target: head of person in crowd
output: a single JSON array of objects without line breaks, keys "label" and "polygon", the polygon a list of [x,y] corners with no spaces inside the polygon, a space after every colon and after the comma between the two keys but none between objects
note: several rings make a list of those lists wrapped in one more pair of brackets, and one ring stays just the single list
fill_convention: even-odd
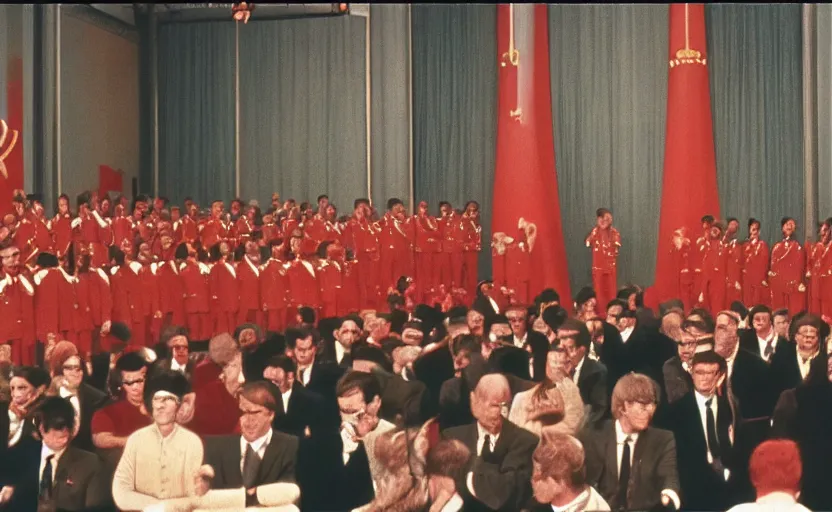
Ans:
[{"label": "head of person in crowd", "polygon": [[636,373],[630,373],[620,378],[614,387],[611,399],[611,409],[613,416],[619,423],[623,431],[627,434],[640,433],[649,427],[659,401],[659,389],[657,384],[648,376]]},{"label": "head of person in crowd", "polygon": [[739,316],[740,320],[740,328],[744,329],[748,327],[749,319],[749,310],[742,302],[738,301],[733,301],[730,306],[729,309],[734,312]]},{"label": "head of person in crowd", "polygon": [[619,321],[623,314],[628,308],[627,301],[620,299],[613,299],[606,305],[606,321],[618,329]]},{"label": "head of person in crowd", "polygon": [[505,313],[509,323],[513,335],[518,339],[524,339],[528,331],[528,309],[520,305],[512,305],[507,308]]},{"label": "head of person in crowd", "polygon": [[749,461],[749,474],[751,482],[756,491],[757,500],[774,493],[784,493],[790,495],[796,500],[800,495],[802,474],[802,464],[800,451],[798,446],[794,441],[787,439],[772,439],[761,442],[754,450]]},{"label": "head of person in crowd", "polygon": [[50,362],[51,375],[58,378],[62,386],[73,393],[78,390],[83,382],[85,364],[75,345],[68,341],[61,341],[55,345]]},{"label": "head of person in crowd", "polygon": [[376,376],[370,373],[356,371],[348,372],[340,378],[336,385],[336,395],[343,429],[352,436],[361,439],[378,426],[379,422],[379,411],[381,407],[381,386]]},{"label": "head of person in crowd", "polygon": [[289,392],[293,387],[296,377],[297,367],[294,361],[289,357],[283,354],[279,354],[271,357],[266,363],[266,366],[262,377],[276,386],[281,394]]},{"label": "head of person in crowd", "polygon": [[114,387],[117,391],[115,395],[120,397],[130,402],[134,406],[139,407],[142,405],[143,395],[146,384],[147,375],[149,368],[149,363],[142,355],[137,352],[128,352],[121,355],[116,362],[115,367],[115,372],[112,373]]},{"label": "head of person in crowd", "polygon": [[772,334],[773,328],[773,317],[771,309],[764,305],[757,305],[752,307],[748,314],[748,319],[757,337],[764,339],[766,339]]},{"label": "head of person in crowd", "polygon": [[471,453],[464,443],[456,439],[443,439],[428,450],[425,472],[428,478],[428,487],[430,499],[433,504],[441,506],[447,503],[458,492],[456,483],[464,481]]},{"label": "head of person in crowd", "polygon": [[502,430],[503,423],[508,416],[511,399],[511,393],[508,381],[505,376],[497,373],[490,373],[481,377],[476,387],[470,394],[471,411],[473,416],[484,430],[492,435],[499,435]]},{"label": "head of person in crowd", "polygon": [[793,218],[789,217],[783,217],[781,220],[781,228],[782,234],[784,239],[790,239],[793,235],[796,230],[796,222]]},{"label": "head of person in crowd", "polygon": [[713,332],[715,328],[715,321],[713,316],[707,309],[701,308],[692,308],[689,312],[687,318],[693,320],[697,320],[702,321],[706,324],[708,332]]},{"label": "head of person in crowd", "polygon": [[585,454],[583,447],[579,441],[573,437],[566,434],[557,433],[547,435],[537,448],[532,457],[532,486],[534,498],[539,502],[545,504],[550,504],[556,507],[564,507],[572,502],[587,489],[586,477]]},{"label": "head of person in crowd", "polygon": [[239,396],[240,420],[240,431],[243,437],[247,442],[252,443],[266,436],[271,429],[275,414],[278,409],[276,398],[267,382],[258,381],[246,383],[242,388]]},{"label": "head of person in crowd", "polygon": [[709,350],[696,353],[692,359],[691,371],[693,386],[697,393],[706,398],[710,398],[714,395],[724,379],[727,372],[727,365],[725,359],[713,350]]},{"label": "head of person in crowd", "polygon": [[790,316],[787,309],[779,309],[773,312],[773,324],[776,335],[788,339],[790,327]]},{"label": "head of person in crowd", "polygon": [[235,330],[234,337],[242,350],[248,352],[253,350],[263,342],[263,335],[261,327],[252,323],[247,323],[239,325]]},{"label": "head of person in crowd", "polygon": [[595,315],[597,304],[597,297],[595,292],[592,287],[582,287],[576,295],[574,303],[576,316],[580,319],[584,320]]},{"label": "head of person in crowd", "polygon": [[299,369],[304,369],[314,364],[318,351],[321,340],[317,330],[305,328],[299,330],[292,346],[290,339],[287,339],[287,345],[292,349],[292,355]]},{"label": "head of person in crowd", "polygon": [[317,316],[314,309],[310,307],[306,306],[302,306],[298,308],[298,312],[296,320],[296,324],[301,327],[309,328],[313,328],[316,324]]},{"label": "head of person in crowd", "polygon": [[481,353],[481,338],[472,334],[461,334],[451,339],[450,347],[453,360],[454,368],[456,377],[461,377],[463,369],[467,368],[470,364],[472,355]]},{"label": "head of person in crowd", "polygon": [[474,309],[470,309],[466,315],[466,319],[469,331],[473,334],[479,336],[484,336],[484,330],[485,316],[480,312]]},{"label": "head of person in crowd", "polygon": [[209,357],[220,370],[219,378],[223,383],[227,392],[232,396],[236,397],[245,381],[245,377],[243,372],[242,353],[237,342],[232,336],[227,333],[222,333],[213,337],[209,342]]},{"label": "head of person in crowd", "polygon": [[356,346],[352,353],[352,366],[353,370],[372,374],[374,370],[380,369],[389,372],[393,372],[392,356],[392,352],[397,348],[404,346],[402,342],[395,338],[389,337],[382,340],[386,349],[370,345],[364,345]]},{"label": "head of person in crowd", "polygon": [[15,276],[19,273],[21,265],[20,257],[21,253],[20,249],[13,239],[7,238],[0,246],[0,262],[2,265],[2,270],[5,275]]},{"label": "head of person in crowd", "polygon": [[161,429],[171,428],[175,425],[178,413],[184,398],[190,391],[190,385],[184,375],[180,372],[171,370],[159,369],[152,374],[145,386],[143,395],[144,405],[151,414],[155,424]]},{"label": "head of person in crowd", "polygon": [[339,327],[334,331],[333,335],[336,341],[343,347],[345,351],[349,352],[354,344],[360,339],[363,328],[363,322],[359,317],[351,315],[341,318]]},{"label": "head of person in crowd", "polygon": [[624,301],[627,305],[627,310],[636,311],[644,307],[643,302],[643,291],[640,286],[629,284],[620,289],[617,294],[617,299]]},{"label": "head of person in crowd", "polygon": [[815,357],[820,352],[821,336],[821,324],[822,320],[813,314],[808,314],[795,321],[794,326],[795,331],[794,342],[796,343],[798,355],[804,359],[809,359]]},{"label": "head of person in crowd", "polygon": [[188,332],[186,328],[178,326],[169,326],[161,333],[160,340],[164,345],[168,353],[168,357],[172,360],[176,362],[178,366],[183,367],[187,365],[189,361],[190,355]]},{"label": "head of person in crowd", "polygon": [[44,447],[54,454],[62,454],[69,444],[76,430],[76,418],[75,411],[69,400],[58,396],[51,396],[43,399],[34,415],[34,420]]},{"label": "head of person in crowd", "polygon": [[715,328],[714,333],[715,351],[720,355],[727,360],[732,360],[738,349],[739,339],[738,332],[740,319],[737,314],[728,310],[719,312],[715,319]]},{"label": "head of person in crowd", "polygon": [[20,412],[28,412],[32,407],[44,394],[50,382],[49,374],[38,367],[23,366],[13,369],[10,375],[9,381],[11,398],[10,408],[14,409]]},{"label": "head of person in crowd", "polygon": [[422,321],[415,319],[404,323],[401,334],[401,338],[405,345],[413,347],[419,347],[423,344],[425,335],[424,333]]},{"label": "head of person in crowd", "polygon": [[661,323],[660,332],[669,338],[677,342],[681,339],[682,331],[682,325],[684,321],[684,314],[683,310],[674,308],[667,311],[661,316]]},{"label": "head of person in crowd", "polygon": [[591,341],[591,336],[585,324],[579,320],[575,319],[567,319],[557,331],[557,340],[559,346],[567,356],[563,369],[566,375],[571,375],[582,362],[586,356],[590,349]]},{"label": "head of person in crowd", "polygon": [[372,319],[365,321],[365,328],[368,333],[368,340],[372,340],[372,343],[377,343],[382,339],[388,336],[391,331],[391,323],[392,318],[390,314],[382,313],[376,313]]}]

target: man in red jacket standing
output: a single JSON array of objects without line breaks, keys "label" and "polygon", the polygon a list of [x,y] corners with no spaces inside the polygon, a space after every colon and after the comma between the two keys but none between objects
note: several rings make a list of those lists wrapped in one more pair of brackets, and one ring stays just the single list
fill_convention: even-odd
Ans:
[{"label": "man in red jacket standing", "polygon": [[771,267],[769,273],[770,282],[772,293],[772,309],[787,309],[792,316],[806,307],[806,288],[803,281],[804,277],[806,260],[804,247],[792,237],[797,226],[793,218],[785,217],[781,220],[783,239],[775,244],[771,253]]},{"label": "man in red jacket standing", "polygon": [[442,248],[442,235],[436,219],[428,213],[428,205],[426,201],[421,201],[418,206],[417,214],[411,220],[415,229],[415,258],[416,268],[415,282],[417,289],[417,299],[420,303],[425,297],[435,292],[439,284],[439,264]]},{"label": "man in red jacket standing", "polygon": [[252,323],[265,329],[260,291],[260,249],[257,241],[252,239],[245,242],[245,252],[241,261],[236,264],[239,299],[238,307],[239,311],[237,324]]},{"label": "man in red jacket standing", "polygon": [[0,247],[0,260],[2,264],[2,275],[0,275],[0,343],[10,345],[12,353],[12,362],[17,365],[33,365],[35,361],[35,348],[34,295],[34,288],[28,278],[21,274],[20,250],[11,240],[6,240]]}]

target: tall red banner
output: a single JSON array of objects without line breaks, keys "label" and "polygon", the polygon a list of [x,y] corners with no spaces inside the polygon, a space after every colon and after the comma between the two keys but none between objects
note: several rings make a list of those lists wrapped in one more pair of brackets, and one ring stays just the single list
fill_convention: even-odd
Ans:
[{"label": "tall red banner", "polygon": [[123,174],[121,170],[116,170],[109,166],[101,164],[103,165],[99,165],[99,197],[103,197],[110,192],[123,192]]},{"label": "tall red banner", "polygon": [[719,205],[707,59],[704,4],[671,4],[669,10],[669,30],[670,52],[668,83],[666,142],[655,285],[656,298],[661,301],[679,297],[680,270],[674,242],[674,232],[684,227],[692,257],[695,250],[695,240],[702,235],[701,218],[708,214],[719,217]]},{"label": "tall red banner", "polygon": [[572,302],[561,218],[555,161],[551,98],[547,6],[530,4],[498,5],[497,20],[497,39],[500,65],[498,73],[498,124],[492,224],[492,250],[495,285],[502,282],[515,291],[518,302],[527,302],[545,288],[554,288],[566,303]]}]

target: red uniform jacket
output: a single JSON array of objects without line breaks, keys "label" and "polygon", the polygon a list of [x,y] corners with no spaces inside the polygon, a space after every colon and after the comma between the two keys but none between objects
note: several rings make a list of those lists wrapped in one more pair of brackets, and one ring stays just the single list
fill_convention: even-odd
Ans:
[{"label": "red uniform jacket", "polygon": [[621,245],[620,233],[614,227],[610,227],[607,233],[595,226],[586,241],[586,246],[592,249],[592,271],[603,274],[615,272],[617,264],[617,259]]},{"label": "red uniform jacket", "polygon": [[69,214],[61,216],[60,214],[55,216],[52,221],[51,226],[54,242],[54,247],[56,252],[56,256],[60,258],[66,253],[72,240],[72,219]]},{"label": "red uniform jacket", "polygon": [[311,262],[299,258],[292,261],[287,270],[287,274],[289,285],[289,299],[291,307],[308,306],[317,309],[320,305],[320,294],[318,281],[318,277]]},{"label": "red uniform jacket", "polygon": [[353,250],[357,258],[359,254],[369,253],[371,261],[378,261],[379,255],[379,236],[378,231],[374,225],[365,219],[360,220],[353,218],[348,222],[346,230],[347,234],[344,238],[349,243],[344,246]]},{"label": "red uniform jacket", "polygon": [[442,235],[439,225],[434,217],[428,215],[424,216],[416,216],[411,219],[415,229],[415,252],[420,253],[437,253],[442,251]]},{"label": "red uniform jacket", "polygon": [[210,286],[212,302],[211,313],[236,313],[239,309],[239,289],[237,279],[236,270],[231,262],[218,261],[212,267],[210,273]]},{"label": "red uniform jacket", "polygon": [[770,284],[774,292],[779,293],[790,293],[797,292],[800,286],[803,282],[805,271],[805,252],[800,243],[792,239],[785,239],[776,243],[772,249],[771,256],[771,280]]},{"label": "red uniform jacket", "polygon": [[113,246],[120,248],[123,241],[128,240],[133,241],[135,228],[134,227],[134,223],[132,219],[128,217],[117,217],[112,220],[113,240]]},{"label": "red uniform jacket", "polygon": [[15,244],[20,250],[20,261],[23,263],[29,263],[34,264],[34,260],[30,261],[30,258],[36,257],[35,252],[36,227],[29,219],[23,218],[18,223],[14,230],[14,234],[13,239]]},{"label": "red uniform jacket", "polygon": [[463,216],[461,222],[462,230],[464,234],[462,239],[463,243],[463,252],[479,252],[481,249],[481,227],[473,220],[469,217]]},{"label": "red uniform jacket", "polygon": [[0,281],[0,341],[5,342],[11,340],[21,340],[24,347],[29,347],[35,340],[34,303],[34,288],[30,281],[27,277],[20,275],[13,277],[7,274]]},{"label": "red uniform jacket", "polygon": [[262,238],[264,245],[269,246],[271,242],[280,238],[280,232],[279,228],[277,224],[273,223],[264,224],[262,227]]},{"label": "red uniform jacket", "polygon": [[260,269],[245,254],[241,261],[237,264],[236,269],[238,285],[239,301],[239,311],[262,311],[262,303],[260,295]]},{"label": "red uniform jacket", "polygon": [[53,241],[47,221],[44,219],[36,217],[32,219],[35,229],[35,236],[34,245],[38,252],[53,252]]},{"label": "red uniform jacket", "polygon": [[111,321],[112,303],[110,285],[110,279],[102,269],[90,269],[89,273],[79,273],[76,279],[75,287],[79,305],[76,325],[79,331],[89,331],[99,328],[105,323]]},{"label": "red uniform jacket", "polygon": [[33,278],[35,286],[35,311],[37,339],[45,342],[49,333],[60,335],[61,332],[74,333],[78,330],[76,326],[76,318],[79,305],[76,295],[75,278],[59,268],[51,268],[38,271]]},{"label": "red uniform jacket", "polygon": [[742,280],[744,257],[742,245],[735,239],[728,241],[724,246],[725,248],[727,285],[729,290],[736,290],[736,285],[742,285]]},{"label": "red uniform jacket", "polygon": [[521,304],[528,304],[530,300],[528,284],[530,280],[531,264],[530,255],[526,242],[511,238],[511,242],[506,243],[504,253],[493,252],[494,258],[493,280],[496,287],[506,287],[513,298]]},{"label": "red uniform jacket", "polygon": [[449,216],[444,216],[439,219],[439,223],[441,231],[442,240],[441,244],[442,252],[447,253],[462,253],[464,230],[462,223],[462,217],[455,213]]},{"label": "red uniform jacket", "polygon": [[341,287],[338,302],[338,315],[343,316],[354,312],[358,312],[360,308],[359,301],[359,274],[356,260],[349,260],[340,263],[342,274]]},{"label": "red uniform jacket", "polygon": [[324,318],[334,317],[338,315],[338,302],[341,295],[340,292],[342,285],[342,272],[340,264],[335,261],[323,260],[317,268],[317,274],[320,287],[320,296],[322,308],[321,317]]},{"label": "red uniform jacket", "polygon": [[386,253],[388,251],[402,255],[409,255],[413,249],[414,235],[412,226],[408,219],[402,222],[397,220],[388,214],[386,214],[377,224],[380,229],[378,237],[380,247],[382,251]]},{"label": "red uniform jacket", "polygon": [[142,288],[142,313],[147,317],[153,317],[156,313],[161,312],[159,279],[156,273],[157,265],[159,265],[154,263],[143,265],[138,275]]},{"label": "red uniform jacket", "polygon": [[185,311],[184,307],[185,299],[184,283],[177,262],[173,261],[165,261],[159,264],[156,271],[159,284],[160,304],[161,312],[165,315],[172,315],[171,321],[173,325],[177,325],[181,326],[185,325]]},{"label": "red uniform jacket", "polygon": [[197,240],[199,233],[198,224],[189,216],[185,214],[178,222],[174,224],[174,228],[176,235],[175,237],[178,242],[185,242],[193,244]]},{"label": "red uniform jacket", "polygon": [[745,286],[754,285],[759,285],[768,279],[767,275],[769,264],[769,249],[766,242],[758,238],[747,240],[743,246],[744,260],[743,270]]},{"label": "red uniform jacket", "polygon": [[237,221],[234,226],[233,232],[238,244],[243,244],[250,239],[252,234],[254,230],[254,226],[250,222],[248,218],[242,215]]},{"label": "red uniform jacket", "polygon": [[218,219],[211,219],[203,224],[200,235],[202,246],[205,250],[209,250],[213,246],[226,239],[228,235],[227,229],[222,221]]},{"label": "red uniform jacket", "polygon": [[111,285],[113,309],[112,314],[113,321],[124,323],[128,325],[141,321],[145,318],[143,292],[144,294],[144,286],[139,275],[142,269],[142,265],[134,260],[120,267],[114,267],[111,272]]},{"label": "red uniform jacket", "polygon": [[275,259],[270,259],[261,267],[259,280],[260,288],[260,296],[262,300],[262,309],[265,311],[272,311],[285,309],[287,305],[288,279],[286,276],[286,269],[282,261]]},{"label": "red uniform jacket", "polygon": [[704,262],[707,253],[709,252],[711,243],[710,239],[705,237],[701,237],[696,240],[694,256],[693,255],[692,261],[694,272],[698,273],[703,271],[705,267]]},{"label": "red uniform jacket", "polygon": [[188,260],[180,265],[180,273],[182,280],[185,300],[184,301],[184,308],[185,312],[190,314],[197,313],[210,313],[210,299],[211,295],[209,282],[210,278],[210,268],[203,263]]},{"label": "red uniform jacket", "polygon": [[334,241],[338,238],[339,234],[334,225],[318,215],[316,215],[312,218],[304,223],[304,231],[305,235],[316,243],[316,246],[325,241]]}]

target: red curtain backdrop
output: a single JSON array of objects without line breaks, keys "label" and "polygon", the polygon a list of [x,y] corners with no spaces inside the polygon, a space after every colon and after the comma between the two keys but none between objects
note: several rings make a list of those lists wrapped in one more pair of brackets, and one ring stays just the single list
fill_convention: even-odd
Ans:
[{"label": "red curtain backdrop", "polygon": [[0,174],[0,215],[5,215],[14,211],[11,201],[13,190],[24,188],[23,169],[23,88],[22,80],[23,74],[22,58],[17,57],[9,58],[7,73],[8,80],[6,94],[8,119],[6,119],[10,132],[7,138],[6,145],[10,141],[12,136],[11,131],[16,129],[19,133],[15,147],[5,161],[9,178],[5,179]]},{"label": "red curtain backdrop", "polygon": [[104,197],[109,191],[123,192],[123,174],[121,170],[116,170],[107,165],[99,165],[99,197]]},{"label": "red curtain backdrop", "polygon": [[717,182],[706,46],[704,4],[671,4],[669,10],[670,30],[669,34],[670,48],[666,140],[655,286],[649,302],[668,300],[673,292],[672,278],[674,272],[671,255],[673,232],[682,227],[687,227],[687,236],[693,245],[702,232],[700,218],[708,213],[719,219],[719,198]]},{"label": "red curtain backdrop", "polygon": [[[555,288],[564,303],[572,303],[567,262],[564,244],[554,153],[550,77],[547,5],[534,6],[533,23],[522,25],[534,29],[532,56],[520,54],[518,65],[514,66],[504,54],[510,49],[511,14],[509,5],[499,5],[497,15],[497,44],[500,67],[498,73],[498,119],[496,164],[492,213],[492,231],[516,238],[520,231],[518,224],[521,218],[536,226],[536,234],[530,255],[529,292],[531,297],[548,287]],[[524,95],[521,115],[517,118],[511,114],[521,106],[517,93]],[[529,84],[525,91],[519,91],[519,83]],[[515,41],[523,38],[525,34],[515,33]],[[520,81],[520,75],[524,73],[528,81]]]}]

